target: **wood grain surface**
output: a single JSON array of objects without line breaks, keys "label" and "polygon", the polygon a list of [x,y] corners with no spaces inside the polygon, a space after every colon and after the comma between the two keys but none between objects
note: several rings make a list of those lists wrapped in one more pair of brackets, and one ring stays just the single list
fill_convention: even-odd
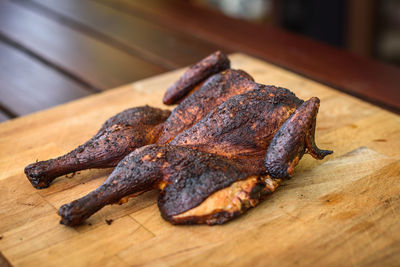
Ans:
[{"label": "wood grain surface", "polygon": [[94,1],[86,1],[72,0],[68,1],[46,0],[34,0],[30,1],[20,1],[20,3],[40,11],[49,15],[56,16],[67,24],[93,35],[95,34],[106,42],[114,44],[116,46],[137,56],[169,69],[190,65],[218,49],[219,45],[211,43],[205,40],[191,36],[147,20]]},{"label": "wood grain surface", "polygon": [[21,6],[18,2],[0,1],[0,33],[44,60],[53,66],[65,72],[69,73],[78,80],[85,84],[90,85],[93,89],[104,90],[130,82],[137,79],[141,79],[152,75],[164,72],[166,69],[146,61],[120,50],[89,35],[80,32],[65,25],[58,21],[50,19],[42,14],[39,14]]},{"label": "wood grain surface", "polygon": [[[284,266],[293,265],[342,266],[351,265],[396,266],[400,265],[400,117],[387,111],[275,66],[242,54],[233,54],[231,58],[233,67],[245,70],[255,77],[255,81],[289,88],[303,100],[316,95],[322,100],[317,125],[317,142],[322,148],[333,149],[335,153],[322,161],[317,161],[306,155],[299,164],[292,179],[287,181],[273,194],[257,207],[235,220],[222,226],[173,226],[160,217],[156,204],[157,192],[148,192],[122,205],[114,205],[106,207],[87,220],[85,225],[75,228],[69,228],[58,224],[59,218],[56,212],[61,205],[86,194],[100,185],[111,169],[82,171],[75,174],[58,178],[48,189],[35,190],[23,174],[23,167],[32,162],[55,157],[72,149],[92,136],[107,118],[128,107],[147,104],[162,107],[161,101],[164,91],[183,71],[178,70],[74,101],[51,109],[2,123],[0,128],[0,250],[5,262],[18,266],[106,266],[110,265],[127,266],[146,264],[151,265],[215,265],[228,264],[246,266],[261,265]],[[110,225],[105,220],[113,220]]]},{"label": "wood grain surface", "polygon": [[82,85],[62,75],[53,69],[41,62],[33,61],[30,56],[23,53],[16,49],[12,46],[0,41],[0,82],[1,86],[0,93],[0,105],[11,111],[13,115],[18,116],[24,115],[86,96],[92,93]]}]

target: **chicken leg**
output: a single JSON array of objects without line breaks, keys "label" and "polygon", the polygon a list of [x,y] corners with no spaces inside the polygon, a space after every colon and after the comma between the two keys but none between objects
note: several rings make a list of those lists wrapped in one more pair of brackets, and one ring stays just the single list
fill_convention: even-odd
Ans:
[{"label": "chicken leg", "polygon": [[162,129],[162,123],[170,116],[170,111],[144,106],[126,110],[112,117],[106,121],[96,135],[89,140],[72,151],[64,155],[57,158],[38,162],[28,165],[25,169],[25,173],[33,186],[38,189],[48,187],[56,177],[77,171],[92,168],[104,168],[116,166],[119,161],[132,151],[139,147],[156,142]]},{"label": "chicken leg", "polygon": [[[94,213],[106,205],[117,203],[122,199],[131,195],[159,187],[162,191],[169,183],[174,186],[168,186],[167,195],[163,201],[166,214],[187,210],[199,204],[212,193],[229,185],[236,180],[246,178],[250,173],[240,167],[240,165],[226,158],[181,147],[165,145],[148,145],[132,152],[123,159],[100,187],[83,197],[59,208],[60,223],[71,226],[80,224]],[[197,195],[192,191],[197,189]],[[201,183],[201,189],[198,188]]]}]

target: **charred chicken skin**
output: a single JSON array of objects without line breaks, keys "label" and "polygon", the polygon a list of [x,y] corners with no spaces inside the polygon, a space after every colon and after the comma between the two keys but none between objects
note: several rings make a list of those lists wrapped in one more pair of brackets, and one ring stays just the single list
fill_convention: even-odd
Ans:
[{"label": "charred chicken skin", "polygon": [[172,112],[146,106],[127,110],[109,119],[89,141],[61,157],[31,164],[25,168],[25,173],[35,188],[46,188],[58,176],[83,169],[116,167],[101,186],[87,195],[59,208],[60,223],[71,226],[79,225],[105,205],[125,202],[128,198],[152,189],[160,189],[158,204],[162,217],[174,224],[220,224],[238,216],[250,208],[255,206],[278,187],[282,180],[290,177],[302,156],[307,153],[318,159],[322,159],[333,151],[319,149],[314,142],[316,118],[319,106],[319,98],[313,97],[306,101],[300,99],[287,89],[259,84],[248,74],[241,70],[230,69],[229,59],[222,53],[217,51],[188,69],[177,82],[168,89],[163,100],[165,104],[179,104]]}]

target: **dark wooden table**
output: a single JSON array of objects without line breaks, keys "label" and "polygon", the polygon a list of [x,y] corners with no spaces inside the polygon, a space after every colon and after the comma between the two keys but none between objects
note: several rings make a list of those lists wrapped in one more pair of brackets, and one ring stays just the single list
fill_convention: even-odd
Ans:
[{"label": "dark wooden table", "polygon": [[0,121],[27,114],[138,80],[191,64],[218,49],[228,52],[244,52],[303,75],[396,112],[400,112],[400,69],[357,56],[305,38],[282,31],[267,25],[258,25],[229,18],[215,12],[177,0],[86,0],[0,0]]}]

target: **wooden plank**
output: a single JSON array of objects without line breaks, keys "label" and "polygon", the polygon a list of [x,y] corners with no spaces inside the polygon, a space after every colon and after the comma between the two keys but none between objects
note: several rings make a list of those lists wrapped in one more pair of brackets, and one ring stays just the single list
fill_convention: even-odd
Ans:
[{"label": "wooden plank", "polygon": [[[293,177],[261,204],[236,220],[221,226],[174,226],[162,219],[157,208],[157,192],[150,192],[133,199],[121,206],[110,206],[97,213],[82,226],[73,229],[60,225],[55,211],[63,203],[84,195],[102,182],[111,170],[89,170],[78,173],[73,178],[61,177],[50,187],[39,191],[32,188],[23,173],[24,166],[32,161],[54,157],[68,151],[93,135],[106,118],[128,107],[146,104],[162,107],[161,99],[166,87],[178,78],[183,69],[88,97],[47,110],[0,124],[0,217],[0,249],[11,264],[22,265],[99,265],[114,264],[128,266],[141,264],[178,265],[230,264],[247,265],[301,265],[374,265],[397,266],[400,261],[400,231],[398,222],[400,207],[400,187],[398,182],[400,170],[400,116],[387,111],[275,66],[241,54],[231,55],[233,67],[243,69],[254,75],[256,81],[288,87],[304,100],[315,95],[322,99],[317,125],[317,142],[322,148],[334,149],[334,154],[319,162],[309,156],[303,157]],[[104,219],[114,219],[110,226]]]},{"label": "wooden plank", "polygon": [[84,86],[72,80],[32,57],[5,43],[0,41],[0,75],[0,105],[6,108],[14,114],[18,116],[34,112],[89,95],[94,92],[89,90]]},{"label": "wooden plank", "polygon": [[150,21],[111,8],[92,1],[84,1],[74,0],[68,1],[46,0],[34,0],[32,1],[20,1],[25,5],[40,11],[49,16],[55,16],[72,26],[88,34],[94,34],[106,42],[110,42],[130,52],[136,56],[140,56],[157,64],[162,65],[170,69],[185,66],[199,60],[209,54],[218,49],[218,45],[212,45],[208,42],[199,38],[168,29],[162,25],[155,24]]},{"label": "wooden plank", "polygon": [[[122,249],[134,244],[142,242],[151,238],[153,235],[146,230],[137,223],[128,217],[115,221],[110,225],[105,224],[88,232],[84,235],[79,235],[53,245],[24,257],[9,257],[11,262],[22,266],[35,265],[33,266],[42,265],[45,261],[47,266],[77,266],[78,264],[81,266],[110,265],[114,260],[112,256]],[[7,256],[9,251],[16,251],[24,252],[17,247],[4,251]],[[63,249],[67,247],[72,248],[66,253]],[[80,249],[74,249],[78,247]]]},{"label": "wooden plank", "polygon": [[103,90],[163,72],[165,69],[153,64],[133,56],[111,46],[86,35],[76,31],[56,21],[47,18],[22,6],[9,1],[0,1],[0,34],[17,43],[44,60],[46,62],[68,73],[77,79],[94,87]]},{"label": "wooden plank", "polygon": [[213,42],[222,46],[227,46],[236,51],[242,51],[264,59],[268,61],[326,84],[350,94],[400,113],[400,72],[399,68],[358,56],[306,38],[301,36],[288,33],[266,24],[261,25],[229,18],[214,11],[195,6],[186,1],[172,0],[165,1],[161,0],[137,1],[125,0],[98,0],[104,4],[128,13],[133,13],[144,18],[181,31]]}]

